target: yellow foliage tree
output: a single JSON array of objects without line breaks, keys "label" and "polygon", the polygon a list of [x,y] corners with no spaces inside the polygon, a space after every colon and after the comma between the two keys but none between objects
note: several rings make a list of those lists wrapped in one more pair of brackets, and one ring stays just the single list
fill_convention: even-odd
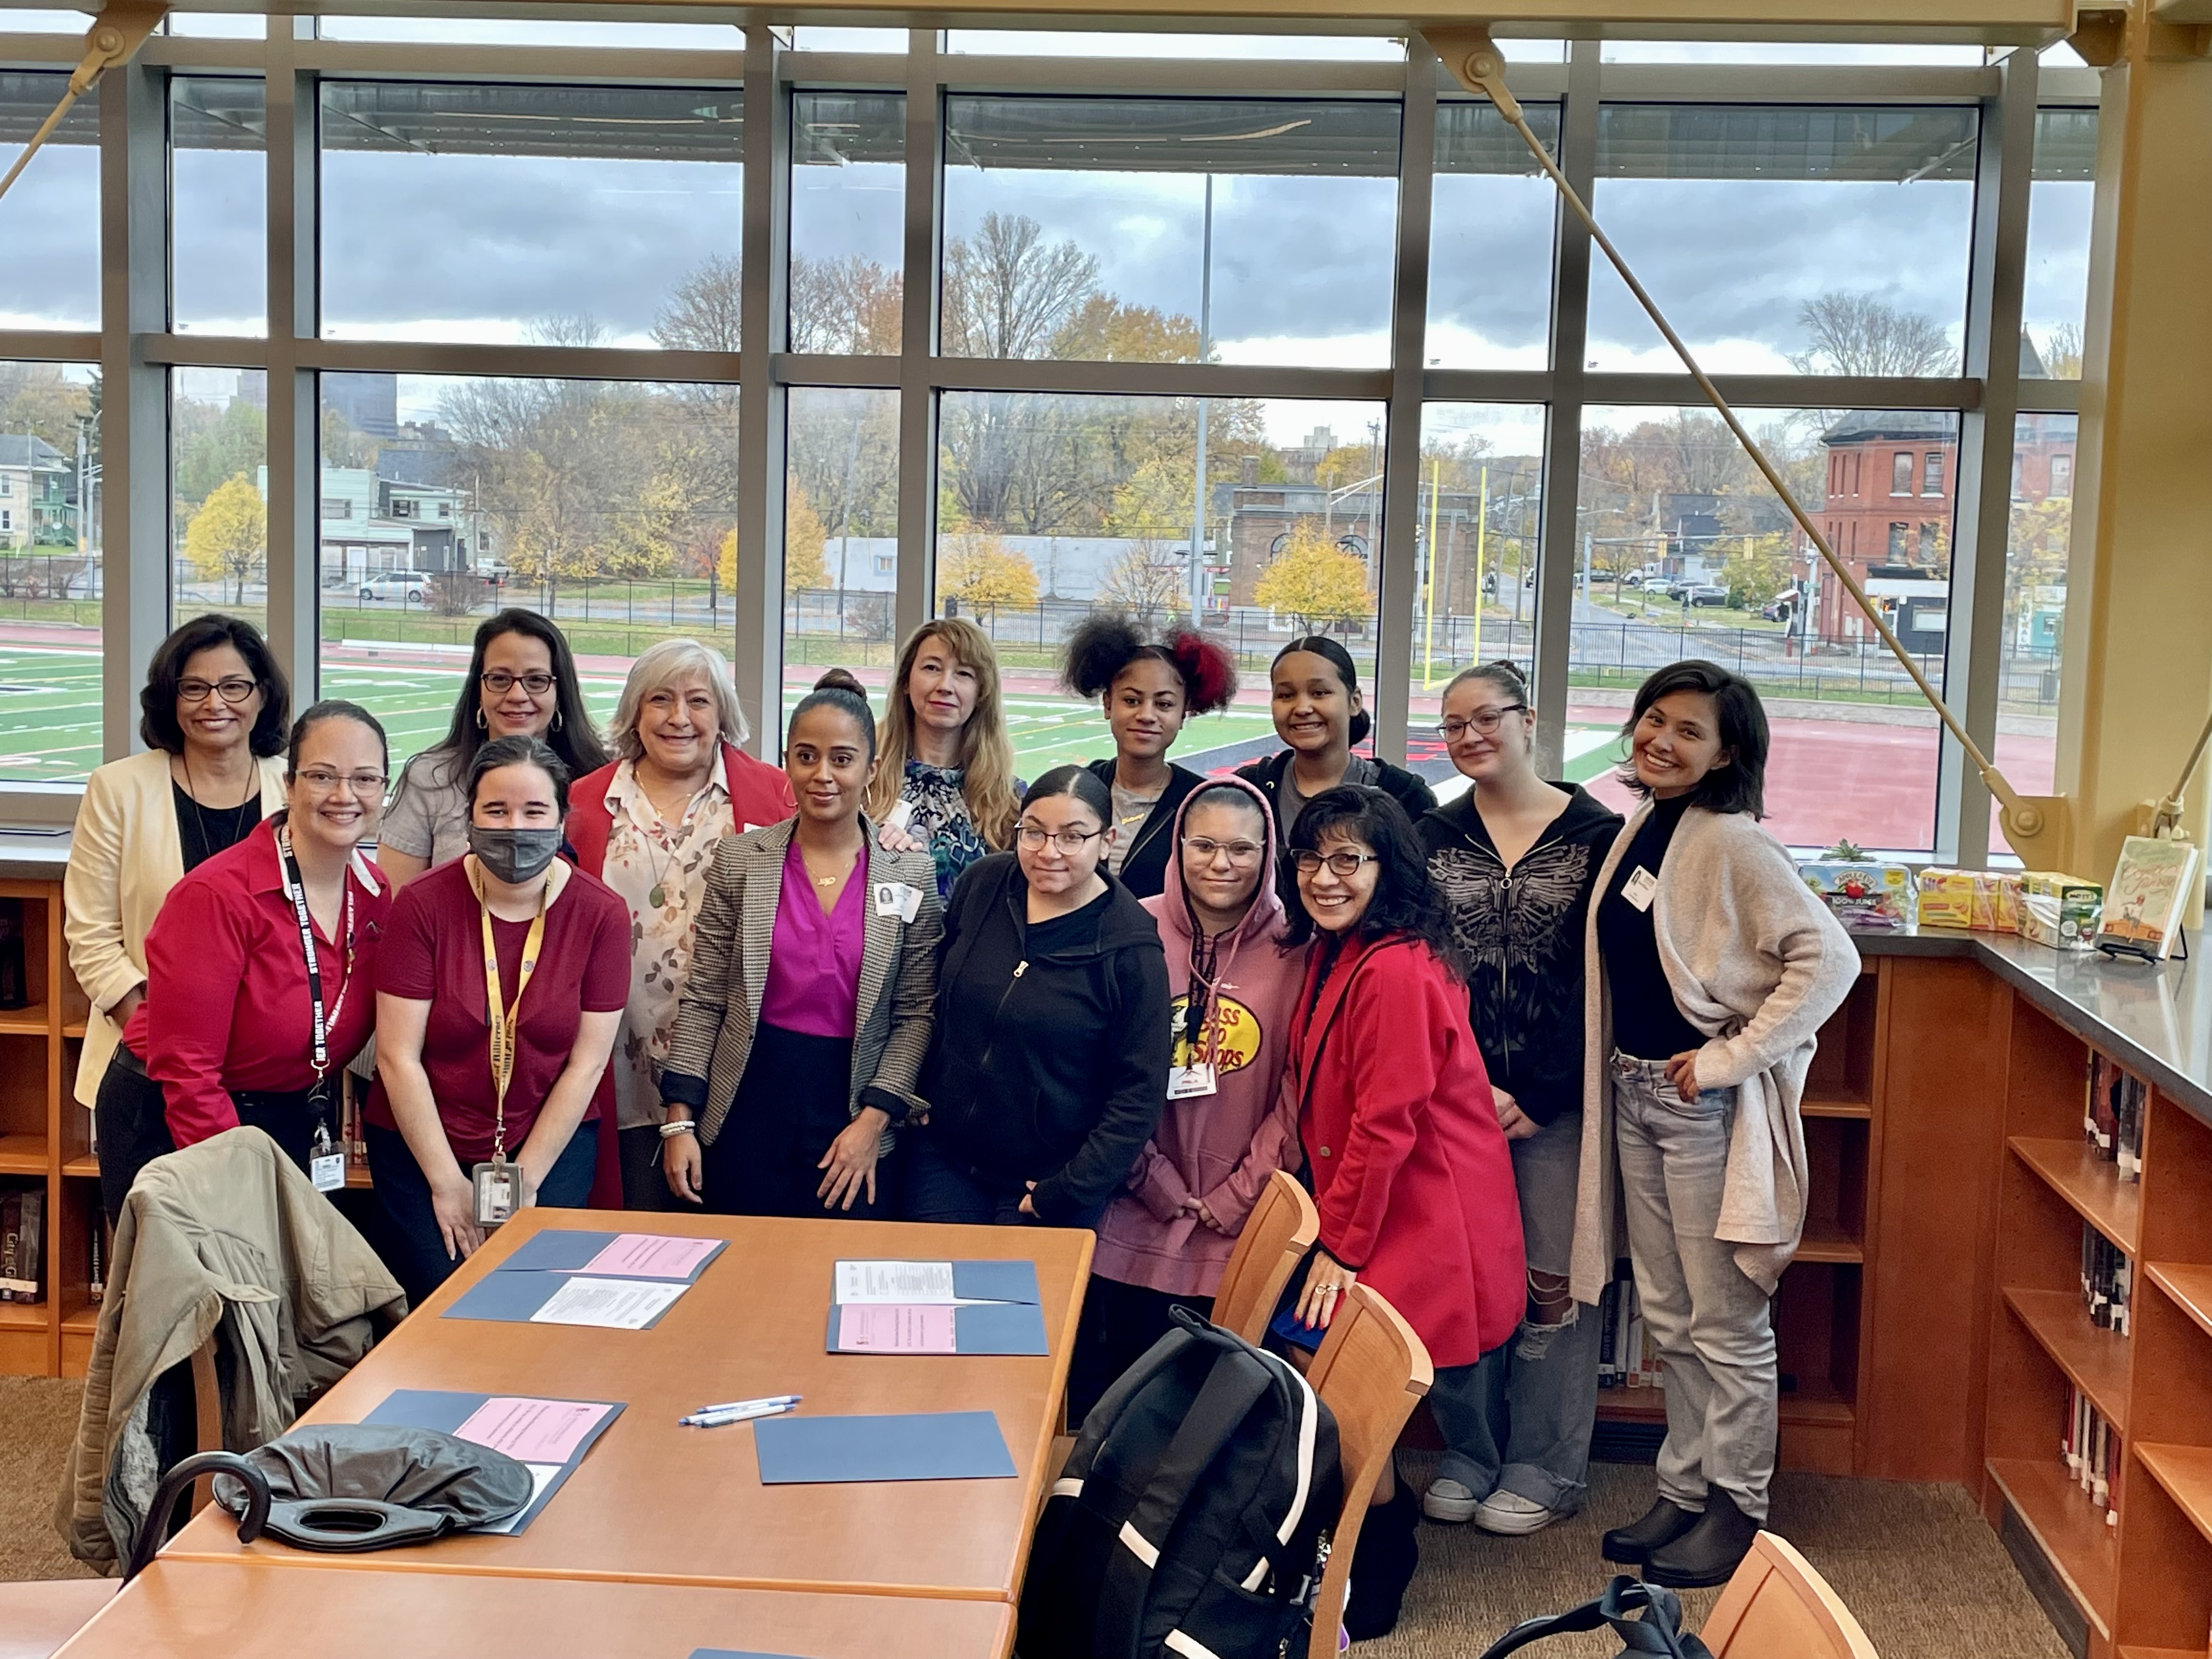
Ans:
[{"label": "yellow foliage tree", "polygon": [[[830,585],[825,559],[826,532],[802,489],[794,484],[789,489],[787,502],[784,583],[786,591],[825,588]],[[723,588],[733,592],[737,582],[737,532],[733,527],[721,537],[717,558],[718,575]]]},{"label": "yellow foliage tree", "polygon": [[986,532],[945,537],[939,566],[939,585],[941,597],[959,601],[964,611],[990,607],[1024,608],[1036,604],[1040,588],[1035,568],[1025,556],[1008,547],[1001,537]]},{"label": "yellow foliage tree", "polygon": [[1327,539],[1316,520],[1301,521],[1281,551],[1261,574],[1255,588],[1255,602],[1280,615],[1290,617],[1302,633],[1314,633],[1328,624],[1367,615],[1370,609],[1366,567],[1359,558]]},{"label": "yellow foliage tree", "polygon": [[204,578],[230,583],[232,603],[240,600],[245,583],[260,573],[265,562],[267,543],[267,511],[260,492],[244,473],[236,473],[215,489],[191,518],[186,531],[185,552],[194,568]]}]

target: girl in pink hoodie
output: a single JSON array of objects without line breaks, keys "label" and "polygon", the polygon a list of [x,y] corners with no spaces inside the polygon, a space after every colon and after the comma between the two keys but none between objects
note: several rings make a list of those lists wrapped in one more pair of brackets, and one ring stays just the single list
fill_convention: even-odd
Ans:
[{"label": "girl in pink hoodie", "polygon": [[1170,1328],[1170,1308],[1179,1303],[1210,1315],[1212,1295],[1252,1206],[1274,1170],[1300,1166],[1296,1107],[1281,1091],[1288,1029],[1304,975],[1306,951],[1282,952],[1285,915],[1273,878],[1279,848],[1271,811],[1262,791],[1237,778],[1220,778],[1196,788],[1180,807],[1162,893],[1141,902],[1158,923],[1167,960],[1176,1036],[1164,1112],[1121,1192],[1110,1201],[1097,1225],[1097,1244],[1070,1379],[1071,1416],[1079,1422],[1114,1380]]}]

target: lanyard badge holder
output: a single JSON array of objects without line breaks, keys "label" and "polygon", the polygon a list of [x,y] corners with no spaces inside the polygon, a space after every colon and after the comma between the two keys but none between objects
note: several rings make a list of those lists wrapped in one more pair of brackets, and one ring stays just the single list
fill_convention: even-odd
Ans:
[{"label": "lanyard badge holder", "polygon": [[507,1157],[505,1143],[504,1104],[514,1067],[520,1003],[542,950],[550,890],[541,892],[538,910],[525,941],[515,995],[511,1004],[503,998],[491,914],[483,896],[480,876],[471,864],[469,874],[479,900],[486,982],[490,1062],[495,1088],[495,1136],[492,1158],[474,1165],[471,1174],[475,1221],[484,1229],[498,1227],[530,1202],[520,1167]]},{"label": "lanyard badge holder", "polygon": [[329,1128],[337,1106],[338,1082],[330,1073],[329,1036],[338,1018],[353,979],[355,939],[353,893],[350,883],[344,883],[343,932],[347,973],[336,1001],[325,1010],[321,975],[303,883],[287,827],[280,827],[277,836],[287,896],[292,903],[300,932],[311,1003],[313,1051],[315,1081],[307,1094],[307,1103],[316,1121],[308,1170],[315,1189],[327,1193],[344,1187],[346,1158],[334,1147]]}]

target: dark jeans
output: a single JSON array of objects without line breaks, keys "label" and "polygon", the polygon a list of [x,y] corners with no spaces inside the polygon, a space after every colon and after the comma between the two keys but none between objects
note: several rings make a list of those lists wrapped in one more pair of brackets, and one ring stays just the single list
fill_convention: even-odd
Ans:
[{"label": "dark jeans", "polygon": [[[1007,1225],[1041,1224],[1036,1217],[1020,1212],[1024,1190],[1007,1192],[996,1188],[962,1159],[948,1154],[927,1127],[903,1130],[900,1143],[907,1155],[904,1218],[918,1222]],[[1095,1225],[1098,1211],[1066,1224],[1082,1226]]]},{"label": "dark jeans", "polygon": [[1079,1426],[1106,1390],[1161,1339],[1175,1328],[1170,1310],[1180,1304],[1211,1319],[1212,1297],[1179,1296],[1093,1274],[1089,1280],[1071,1363],[1067,1394],[1069,1422]]},{"label": "dark jeans", "polygon": [[618,1131],[618,1140],[624,1208],[630,1211],[655,1212],[685,1207],[670,1191],[661,1163],[662,1140],[657,1127],[650,1124]]},{"label": "dark jeans", "polygon": [[[406,1292],[410,1307],[416,1307],[451,1274],[458,1263],[447,1255],[434,1213],[429,1185],[400,1132],[368,1124],[365,1128],[368,1164],[376,1196],[388,1222],[389,1266]],[[583,1208],[590,1195],[597,1158],[597,1126],[588,1123],[578,1127],[535,1195],[538,1205],[549,1207]]]},{"label": "dark jeans", "polygon": [[[166,1120],[166,1103],[161,1085],[135,1066],[128,1050],[119,1048],[102,1078],[94,1108],[103,1209],[112,1223],[120,1220],[125,1200],[145,1164],[177,1150]],[[264,1131],[303,1171],[307,1170],[318,1118],[304,1092],[295,1095],[257,1094],[232,1096],[240,1124]]]}]

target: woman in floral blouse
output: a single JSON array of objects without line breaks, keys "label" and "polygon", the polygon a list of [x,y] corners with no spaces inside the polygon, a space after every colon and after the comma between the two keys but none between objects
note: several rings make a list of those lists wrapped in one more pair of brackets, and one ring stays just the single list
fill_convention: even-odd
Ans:
[{"label": "woman in floral blouse", "polygon": [[618,705],[609,741],[618,758],[573,786],[568,830],[580,865],[626,900],[632,915],[632,988],[611,1066],[615,1110],[600,1115],[603,1138],[619,1124],[619,1152],[603,1140],[595,1199],[613,1201],[608,1172],[618,1168],[623,1208],[667,1208],[669,1191],[659,1170],[660,1079],[691,955],[696,913],[718,841],[790,817],[796,806],[786,773],[737,749],[750,736],[722,654],[693,640],[672,639],[653,645],[634,662]]},{"label": "woman in floral blouse", "polygon": [[940,899],[947,896],[961,872],[984,854],[1008,848],[1024,785],[1013,774],[1013,755],[1006,728],[994,650],[983,630],[964,618],[939,618],[927,623],[905,644],[892,684],[881,732],[882,763],[872,785],[866,808],[871,817],[925,842],[934,862]]}]

